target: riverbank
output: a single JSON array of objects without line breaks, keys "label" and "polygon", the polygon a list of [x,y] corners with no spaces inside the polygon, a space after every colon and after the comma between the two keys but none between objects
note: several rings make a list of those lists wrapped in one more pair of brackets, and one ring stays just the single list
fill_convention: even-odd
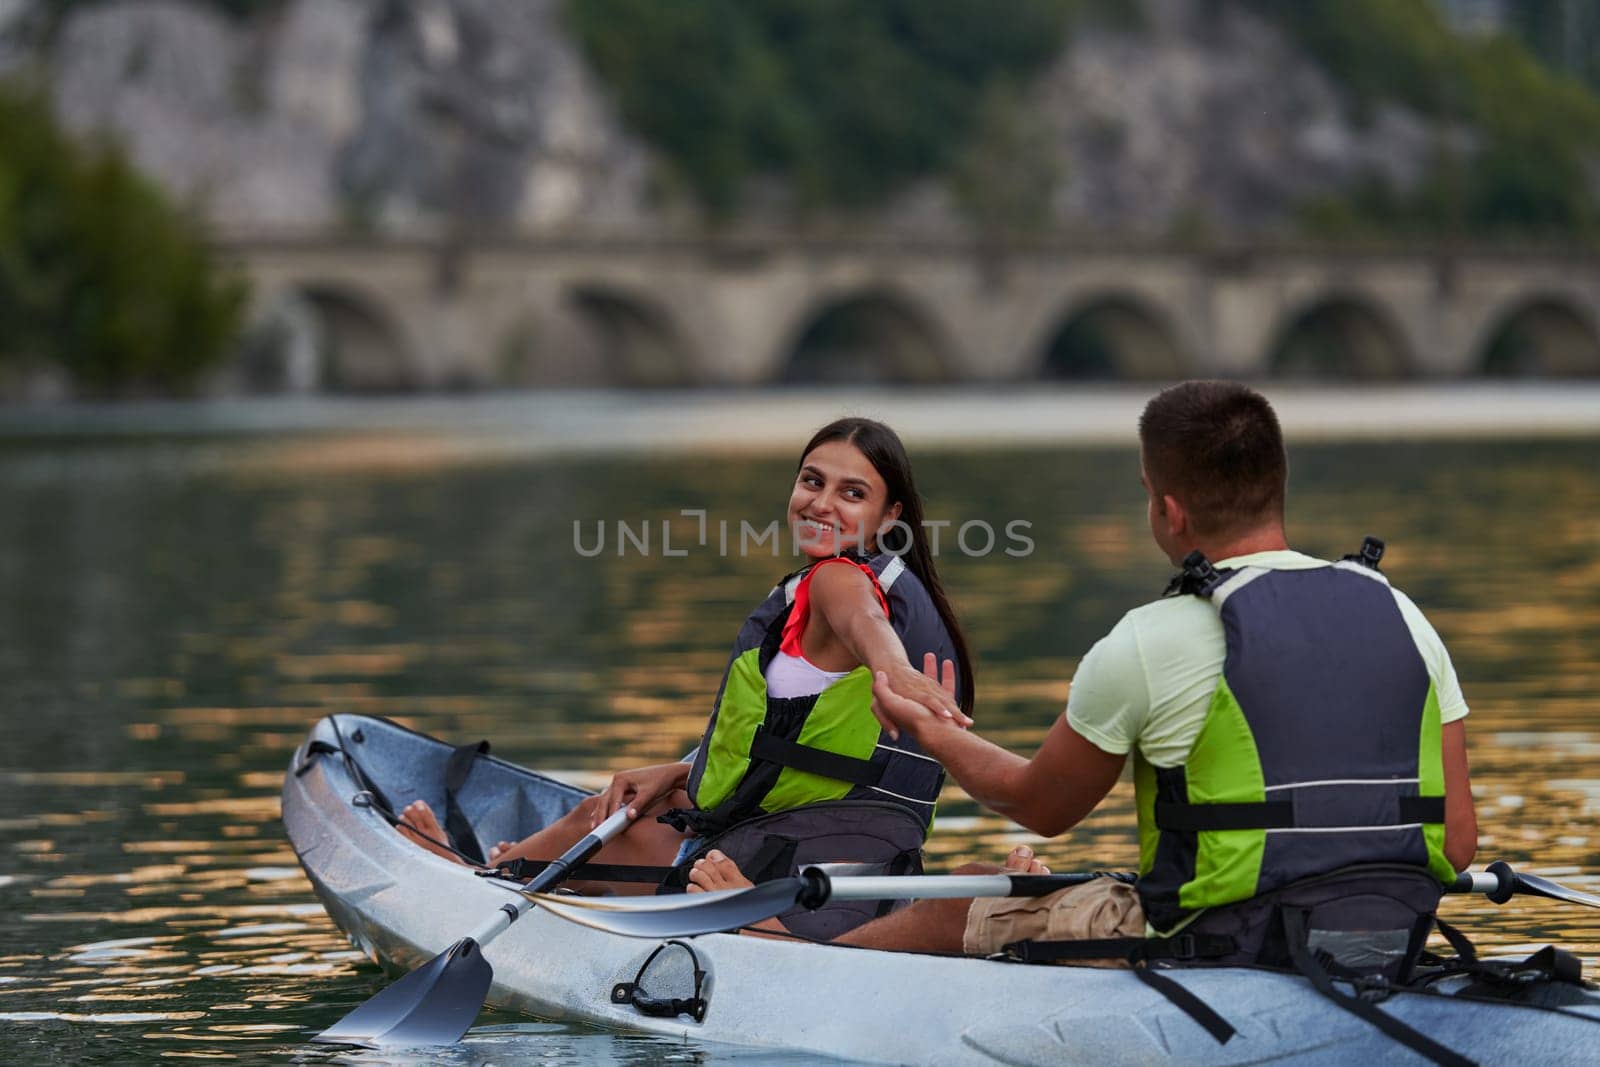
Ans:
[{"label": "riverbank", "polygon": [[[862,414],[884,419],[920,448],[1132,444],[1137,418],[1154,387],[1029,385],[996,388],[924,389],[868,388],[656,392],[586,391],[380,398],[313,397],[0,408],[0,441],[353,435],[397,439],[450,438],[455,449],[508,455],[723,450],[786,451],[818,425],[842,414]],[[1291,441],[1415,439],[1600,437],[1600,383],[1480,383],[1361,387],[1265,386]]]}]

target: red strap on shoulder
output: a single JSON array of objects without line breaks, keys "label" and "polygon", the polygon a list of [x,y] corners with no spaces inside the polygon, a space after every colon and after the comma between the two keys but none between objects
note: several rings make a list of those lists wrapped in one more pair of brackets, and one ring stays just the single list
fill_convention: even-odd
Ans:
[{"label": "red strap on shoulder", "polygon": [[819,561],[802,577],[795,591],[793,606],[784,628],[779,651],[802,658],[801,639],[810,614],[809,589],[811,581],[822,567],[834,563],[848,564],[856,567],[866,574],[879,603],[888,618],[890,614],[887,600],[874,574],[869,565],[841,556],[836,556]]}]

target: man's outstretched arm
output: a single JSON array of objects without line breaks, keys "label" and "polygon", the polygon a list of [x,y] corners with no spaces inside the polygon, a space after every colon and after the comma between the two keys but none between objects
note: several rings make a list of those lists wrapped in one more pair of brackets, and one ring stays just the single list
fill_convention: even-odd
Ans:
[{"label": "man's outstretched arm", "polygon": [[960,786],[979,803],[1046,837],[1059,835],[1074,826],[1104,798],[1120,775],[1126,756],[1104,752],[1072,729],[1064,716],[1059,716],[1033,759],[1026,759],[930,713],[924,705],[896,693],[883,673],[876,675],[873,689],[877,712],[911,734],[927,754],[939,760]]}]

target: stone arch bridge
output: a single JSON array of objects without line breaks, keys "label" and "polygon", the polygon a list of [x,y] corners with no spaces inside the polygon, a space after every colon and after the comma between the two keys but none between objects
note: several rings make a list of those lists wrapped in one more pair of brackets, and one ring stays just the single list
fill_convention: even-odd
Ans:
[{"label": "stone arch bridge", "polygon": [[681,386],[813,382],[1011,382],[1054,379],[1155,380],[1196,376],[1345,380],[1453,379],[1484,376],[1600,377],[1600,257],[1567,250],[1457,247],[1408,250],[1289,245],[1201,248],[1154,244],[1049,242],[999,245],[940,239],[805,236],[631,237],[568,234],[503,236],[465,241],[235,236],[218,241],[219,254],[254,282],[255,324],[240,363],[250,387],[268,390],[383,390],[555,385]]}]

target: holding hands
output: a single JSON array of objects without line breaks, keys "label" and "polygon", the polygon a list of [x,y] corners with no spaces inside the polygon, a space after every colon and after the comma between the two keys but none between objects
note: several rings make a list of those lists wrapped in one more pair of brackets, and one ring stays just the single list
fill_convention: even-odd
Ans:
[{"label": "holding hands", "polygon": [[942,672],[936,655],[929,653],[924,656],[923,668],[919,674],[908,662],[875,672],[872,711],[891,738],[898,738],[902,729],[917,735],[922,728],[944,723],[964,730],[972,725],[972,719],[961,711],[956,696],[956,678],[954,661],[944,660]]}]

